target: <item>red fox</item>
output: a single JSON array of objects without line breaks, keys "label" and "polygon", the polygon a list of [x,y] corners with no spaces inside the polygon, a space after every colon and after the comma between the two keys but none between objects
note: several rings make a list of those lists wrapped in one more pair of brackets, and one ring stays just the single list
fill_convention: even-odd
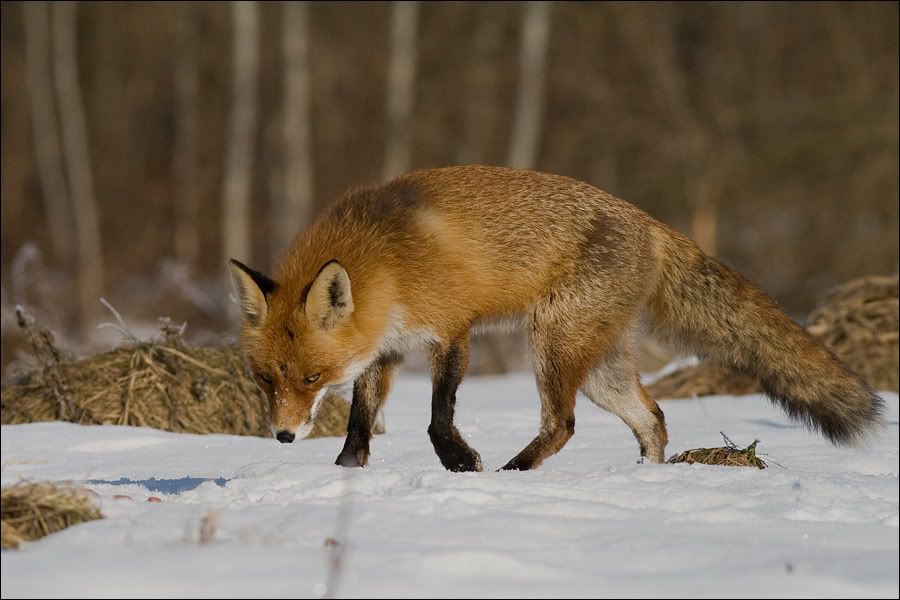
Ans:
[{"label": "red fox", "polygon": [[410,172],[386,184],[352,189],[293,241],[270,278],[232,259],[229,264],[243,314],[242,345],[257,383],[267,396],[273,433],[283,443],[308,433],[327,387],[354,382],[347,438],[335,464],[366,466],[373,423],[384,403],[403,352],[420,345],[430,353],[433,388],[429,436],[442,465],[450,471],[481,471],[481,456],[465,442],[454,424],[455,394],[468,365],[470,329],[496,319],[525,318],[541,402],[541,431],[504,469],[534,469],[565,445],[575,430],[574,406],[579,389],[598,406],[614,412],[631,428],[647,461],[662,463],[668,438],[663,412],[640,384],[635,359],[636,332],[640,326],[703,357],[758,377],[769,397],[792,417],[821,432],[836,444],[852,444],[881,420],[883,400],[786,315],[771,298],[685,237],[628,203],[587,184],[563,176],[498,167],[464,166]]}]

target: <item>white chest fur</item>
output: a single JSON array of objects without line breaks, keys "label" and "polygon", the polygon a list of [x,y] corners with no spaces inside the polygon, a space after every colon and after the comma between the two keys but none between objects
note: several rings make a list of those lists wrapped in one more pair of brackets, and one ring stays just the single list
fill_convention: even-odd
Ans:
[{"label": "white chest fur", "polygon": [[348,364],[344,371],[344,375],[340,384],[351,384],[377,357],[389,354],[398,354],[402,356],[412,350],[424,348],[438,341],[436,334],[430,329],[411,329],[407,327],[402,309],[396,307],[391,310],[388,322],[374,351],[367,355]]},{"label": "white chest fur", "polygon": [[404,313],[402,309],[395,307],[391,312],[388,322],[373,358],[382,355],[390,353],[397,353],[402,355],[411,350],[424,348],[438,341],[437,337],[433,330],[427,328],[417,329],[411,329],[407,326]]}]

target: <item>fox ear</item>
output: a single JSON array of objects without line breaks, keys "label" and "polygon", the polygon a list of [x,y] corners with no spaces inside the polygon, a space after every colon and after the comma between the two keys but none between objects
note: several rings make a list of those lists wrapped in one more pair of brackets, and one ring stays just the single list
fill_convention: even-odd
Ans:
[{"label": "fox ear", "polygon": [[231,278],[234,289],[238,296],[243,317],[246,324],[252,327],[259,327],[266,318],[268,310],[268,298],[278,287],[277,283],[264,275],[248,267],[235,259],[231,259],[229,263]]},{"label": "fox ear", "polygon": [[352,297],[350,280],[346,271],[336,260],[332,260],[322,267],[310,287],[306,297],[305,312],[308,320],[317,324],[323,329],[330,329],[344,320],[353,312],[354,308]]}]

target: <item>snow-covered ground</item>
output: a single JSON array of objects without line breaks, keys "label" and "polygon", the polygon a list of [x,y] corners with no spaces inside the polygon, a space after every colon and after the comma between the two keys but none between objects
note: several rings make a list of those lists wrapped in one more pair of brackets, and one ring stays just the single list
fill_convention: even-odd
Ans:
[{"label": "snow-covered ground", "polygon": [[[720,430],[742,445],[760,437],[760,452],[773,462],[768,470],[703,466],[636,464],[637,445],[624,423],[580,397],[576,434],[563,451],[534,472],[494,472],[528,442],[537,430],[539,405],[531,376],[519,376],[467,380],[460,389],[457,422],[464,435],[482,456],[487,472],[456,475],[442,470],[427,437],[430,384],[422,377],[400,379],[386,407],[387,434],[373,439],[371,465],[363,470],[348,470],[332,465],[343,440],[331,438],[282,445],[265,438],[184,435],[126,427],[88,427],[60,423],[2,426],[2,486],[24,479],[85,481],[99,496],[106,519],[80,525],[2,555],[2,597],[317,597],[326,594],[348,597],[595,597],[898,596],[898,396],[887,393],[888,425],[862,449],[837,448],[791,423],[761,396],[662,402],[671,434],[667,457],[688,448],[722,445]],[[198,542],[200,521],[212,512],[216,522],[213,542]],[[344,550],[337,582],[328,588],[330,558],[337,548]],[[145,502],[153,494],[161,503]]]}]

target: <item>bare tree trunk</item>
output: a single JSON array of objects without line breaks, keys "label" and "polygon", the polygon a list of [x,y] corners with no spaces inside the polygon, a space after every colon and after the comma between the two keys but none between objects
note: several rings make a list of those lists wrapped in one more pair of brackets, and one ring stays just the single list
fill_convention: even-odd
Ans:
[{"label": "bare tree trunk", "polygon": [[31,105],[31,121],[40,183],[46,211],[54,256],[58,263],[68,268],[72,263],[72,237],[70,227],[71,219],[61,153],[58,126],[53,101],[53,85],[50,68],[50,54],[49,13],[47,3],[43,1],[23,3],[26,50],[26,57]]},{"label": "bare tree trunk", "polygon": [[525,4],[521,33],[519,85],[513,127],[507,162],[509,166],[526,169],[533,168],[536,162],[539,138],[541,130],[548,43],[549,39],[551,6],[549,1],[530,1]]},{"label": "bare tree trunk", "polygon": [[276,227],[276,253],[292,240],[296,234],[307,226],[312,218],[313,206],[313,169],[311,143],[311,123],[308,8],[307,2],[289,2],[283,5],[283,66],[284,70],[283,123],[283,160],[284,184],[282,196],[282,209]]},{"label": "bare tree trunk", "polygon": [[258,54],[258,5],[249,1],[237,1],[232,3],[232,15],[234,35],[233,48],[233,80],[229,143],[224,176],[222,221],[223,251],[225,261],[231,257],[247,260],[251,260],[249,197],[251,188],[257,106]]},{"label": "bare tree trunk", "polygon": [[185,2],[176,6],[174,84],[175,106],[174,115],[175,123],[173,155],[174,195],[174,247],[176,259],[191,273],[196,267],[199,254],[199,234],[197,226],[199,215],[195,184],[196,174],[195,157],[196,153],[198,108],[197,101],[198,90],[196,49],[194,41],[197,31],[197,8],[194,2]]},{"label": "bare tree trunk", "polygon": [[53,7],[53,29],[54,77],[59,109],[66,166],[71,196],[76,237],[79,272],[78,278],[80,318],[82,327],[87,328],[96,315],[103,287],[103,265],[101,233],[92,177],[90,151],[83,105],[79,85],[77,54],[77,2],[56,2]]},{"label": "bare tree trunk", "polygon": [[465,122],[457,160],[458,164],[477,164],[485,161],[485,154],[496,119],[497,110],[495,98],[496,90],[496,77],[494,61],[500,46],[500,24],[494,14],[492,6],[486,3],[475,7],[482,13],[474,29],[472,57],[468,71],[468,84],[469,88],[466,100]]},{"label": "bare tree trunk", "polygon": [[418,3],[414,1],[394,1],[392,5],[391,43],[387,97],[387,137],[382,179],[388,180],[408,170],[409,164],[411,133],[410,123],[413,104],[416,57],[416,43]]},{"label": "bare tree trunk", "polygon": [[667,117],[673,135],[677,136],[678,154],[675,158],[681,171],[685,195],[692,205],[691,236],[706,253],[714,256],[717,251],[718,200],[726,180],[723,171],[723,148],[715,148],[715,131],[703,122],[699,113],[691,104],[684,67],[677,61],[677,49],[671,22],[654,28],[648,12],[639,12],[626,5],[619,5],[626,35],[644,62],[643,67],[661,93],[657,96],[661,113]]}]

